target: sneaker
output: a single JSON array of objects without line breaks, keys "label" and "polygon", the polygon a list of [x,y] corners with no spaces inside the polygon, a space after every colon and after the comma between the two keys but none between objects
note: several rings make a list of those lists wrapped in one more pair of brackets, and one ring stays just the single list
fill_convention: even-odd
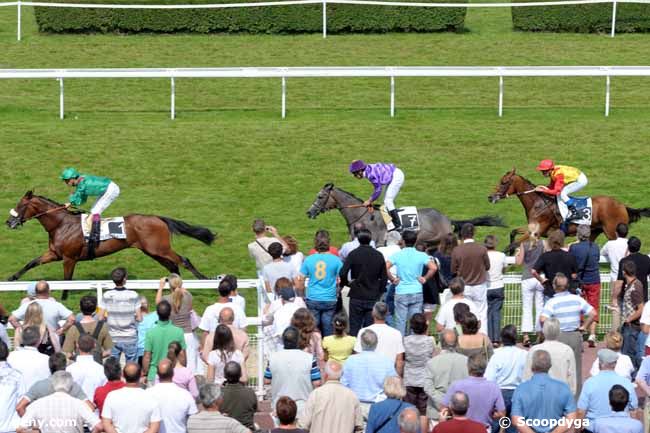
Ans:
[{"label": "sneaker", "polygon": [[596,347],[596,336],[593,334],[591,334],[588,338],[588,347],[592,348]]}]

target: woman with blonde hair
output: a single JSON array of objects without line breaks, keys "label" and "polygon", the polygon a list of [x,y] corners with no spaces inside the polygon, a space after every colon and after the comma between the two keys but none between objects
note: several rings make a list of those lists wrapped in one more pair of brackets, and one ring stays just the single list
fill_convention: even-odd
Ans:
[{"label": "woman with blonde hair", "polygon": [[15,330],[14,339],[14,344],[16,348],[20,347],[22,344],[22,329],[33,326],[39,327],[41,339],[38,346],[38,351],[43,354],[50,355],[61,350],[60,342],[55,330],[50,328],[43,319],[43,310],[39,303],[35,302],[31,302],[26,309],[24,321],[21,327]]},{"label": "woman with blonde hair", "polygon": [[[535,278],[531,272],[533,267],[539,258],[547,249],[544,241],[539,239],[539,224],[531,222],[528,226],[528,235],[529,239],[523,242],[518,249],[515,258],[515,263],[522,266],[521,288],[522,292],[522,314],[521,331],[523,335],[523,343],[524,347],[531,347],[529,334],[534,331],[541,335],[541,328],[539,324],[539,319],[544,303],[543,293],[544,289],[541,283]],[[534,320],[535,326],[533,326],[533,304],[535,309],[535,313]]]},{"label": "woman with blonde hair", "polygon": [[[629,356],[620,353],[623,345],[623,336],[618,332],[612,331],[606,334],[605,339],[606,348],[611,350],[619,354],[615,368],[615,373],[630,380],[635,369],[632,361]],[[594,362],[590,371],[592,377],[598,374],[600,371],[598,357]]]},{"label": "woman with blonde hair", "polygon": [[[183,329],[186,346],[187,363],[186,367],[196,374],[198,367],[198,340],[193,332],[192,321],[192,306],[193,296],[183,286],[183,280],[178,274],[172,273],[167,277],[161,278],[155,300],[157,306],[163,299],[169,302],[172,307],[171,311],[170,320],[173,325]],[[170,294],[163,296],[163,291],[166,284],[168,284],[171,291]]]},{"label": "woman with blonde hair", "polygon": [[320,366],[322,367],[324,360],[324,352],[322,346],[322,338],[320,332],[316,326],[314,317],[310,311],[306,308],[301,308],[296,310],[291,321],[291,325],[299,330],[299,337],[298,348],[315,356],[318,361]]}]

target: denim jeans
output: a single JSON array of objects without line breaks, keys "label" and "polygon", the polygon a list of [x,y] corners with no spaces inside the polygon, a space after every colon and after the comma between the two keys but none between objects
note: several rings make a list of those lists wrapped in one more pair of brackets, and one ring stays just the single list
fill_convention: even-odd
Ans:
[{"label": "denim jeans", "polygon": [[637,340],[637,351],[636,355],[637,361],[640,365],[642,361],[645,356],[645,353],[646,341],[649,335],[642,332],[639,332]]},{"label": "denim jeans", "polygon": [[[500,389],[504,400],[506,411],[506,417],[510,417],[512,405],[512,398],[514,393],[514,389]],[[500,432],[499,420],[493,420],[492,425],[492,433]],[[517,433],[517,427],[512,423],[508,428],[504,430],[507,433]]]},{"label": "denim jeans", "polygon": [[488,336],[492,342],[501,342],[500,333],[501,313],[505,297],[504,288],[499,288],[497,289],[491,289],[487,291],[488,313],[487,311],[488,321]]},{"label": "denim jeans", "polygon": [[632,361],[636,370],[641,365],[638,362],[637,354],[638,346],[637,341],[640,335],[640,331],[639,327],[635,327],[628,324],[623,324],[621,329],[621,333],[623,337],[623,347],[622,345],[621,353],[629,356]]},{"label": "denim jeans", "polygon": [[360,329],[369,326],[373,323],[372,312],[374,306],[376,302],[374,301],[350,298],[349,307],[349,321],[350,335],[356,337]]},{"label": "denim jeans", "polygon": [[335,312],[336,311],[337,301],[315,301],[307,299],[306,302],[307,307],[314,316],[316,326],[321,329],[321,334],[323,338],[327,336],[332,335],[333,331],[332,323]]},{"label": "denim jeans", "polygon": [[386,323],[390,326],[394,327],[394,321],[395,305],[394,301],[395,297],[395,285],[391,283],[387,283],[387,290],[384,297],[384,301],[388,308],[388,314],[386,319]]},{"label": "denim jeans", "polygon": [[421,292],[417,294],[406,294],[402,295],[398,294],[395,295],[395,314],[394,327],[402,333],[402,335],[407,335],[406,331],[407,329],[407,323],[411,316],[416,313],[422,313],[423,307],[423,296]]},{"label": "denim jeans", "polygon": [[127,362],[138,362],[138,353],[137,340],[132,341],[120,342],[114,342],[113,348],[111,350],[111,356],[119,360],[123,352]]}]

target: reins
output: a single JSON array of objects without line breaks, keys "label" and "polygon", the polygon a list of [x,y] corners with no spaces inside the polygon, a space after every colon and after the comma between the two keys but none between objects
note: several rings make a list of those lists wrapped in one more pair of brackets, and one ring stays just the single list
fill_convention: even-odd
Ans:
[{"label": "reins", "polygon": [[36,214],[25,219],[24,219],[23,223],[31,219],[38,218],[45,215],[56,212],[67,208],[64,204],[63,206],[56,207],[40,213]]}]

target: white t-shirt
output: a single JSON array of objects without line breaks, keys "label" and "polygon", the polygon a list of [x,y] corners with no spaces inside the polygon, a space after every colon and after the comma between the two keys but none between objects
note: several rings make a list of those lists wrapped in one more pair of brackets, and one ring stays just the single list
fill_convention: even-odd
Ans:
[{"label": "white t-shirt", "polygon": [[225,303],[216,303],[209,306],[205,309],[198,327],[204,331],[211,332],[215,330],[219,323],[219,315],[222,309],[228,307],[232,309],[234,313],[234,320],[233,325],[241,329],[246,328],[247,324],[247,320],[245,312],[241,308],[240,306],[233,302],[229,302]]},{"label": "white t-shirt", "polygon": [[24,347],[9,353],[7,361],[10,366],[22,373],[25,384],[25,389],[29,390],[33,384],[41,380],[46,379],[51,375],[49,367],[49,357],[41,353],[34,347]]},{"label": "white t-shirt", "polygon": [[362,352],[361,343],[361,336],[365,330],[369,329],[375,332],[377,336],[378,342],[375,352],[382,354],[394,361],[398,355],[404,353],[405,351],[403,344],[402,334],[397,330],[385,324],[374,324],[359,330],[354,348],[355,352],[360,353]]},{"label": "white t-shirt", "polygon": [[472,301],[466,298],[460,299],[451,298],[448,302],[444,303],[440,308],[435,318],[436,322],[442,326],[446,329],[454,329],[456,323],[454,319],[454,315],[453,310],[455,305],[459,303],[464,303],[468,305],[471,313],[477,314],[477,310],[476,307]]},{"label": "white t-shirt", "polygon": [[612,282],[617,280],[620,260],[626,256],[628,251],[628,239],[624,238],[618,238],[616,239],[607,241],[601,249],[600,253],[610,264],[610,277]]},{"label": "white t-shirt", "polygon": [[12,315],[16,317],[20,321],[24,320],[26,311],[28,307],[32,302],[36,302],[41,306],[43,313],[43,318],[49,327],[55,330],[59,328],[59,321],[67,319],[73,313],[62,304],[56,301],[53,298],[43,299],[38,298],[32,301],[24,303],[19,308],[12,312]]},{"label": "white t-shirt", "polygon": [[[650,325],[650,302],[647,302],[644,306],[641,317],[640,318],[640,324],[643,325]],[[650,338],[646,338],[646,347],[650,347]]]},{"label": "white t-shirt", "polygon": [[[389,261],[390,257],[391,257],[398,252],[401,251],[401,247],[398,245],[388,245],[390,246],[385,246],[377,248],[377,251],[381,252],[384,257],[385,261]],[[393,265],[390,269],[391,274],[396,275],[396,267]]]},{"label": "white t-shirt", "polygon": [[162,419],[160,429],[160,433],[187,433],[187,428],[186,426],[188,417],[198,412],[194,399],[188,391],[171,382],[160,383],[146,390],[149,398],[156,401],[159,406]]},{"label": "white t-shirt", "polygon": [[231,302],[237,305],[241,308],[241,310],[245,312],[246,308],[246,301],[244,297],[238,294],[238,295],[230,297]]},{"label": "white t-shirt", "polygon": [[296,254],[282,257],[284,261],[291,264],[294,267],[296,275],[300,272],[300,269],[302,264],[304,260],[304,254],[301,252],[296,252]]},{"label": "white t-shirt", "polygon": [[504,253],[497,251],[491,250],[487,252],[490,263],[490,268],[488,271],[488,289],[495,289],[504,287],[503,273],[506,267],[506,256]]},{"label": "white t-shirt", "polygon": [[72,375],[74,381],[80,386],[88,398],[91,402],[97,388],[106,384],[107,379],[104,373],[104,369],[102,365],[94,361],[93,355],[79,355],[74,363],[68,366],[65,370]]},{"label": "white t-shirt", "polygon": [[9,366],[7,362],[0,361],[0,432],[11,432],[15,431],[20,419],[15,409],[20,399],[27,391],[25,388],[25,382],[22,374],[16,369]]},{"label": "white t-shirt", "polygon": [[[617,360],[615,368],[615,373],[630,380],[635,369],[631,360],[628,355],[619,354],[618,360]],[[590,372],[590,376],[596,376],[600,371],[599,364],[599,360],[595,359]]]},{"label": "white t-shirt", "polygon": [[215,370],[214,378],[214,382],[220,385],[225,382],[224,372],[224,368],[226,363],[232,361],[237,363],[243,366],[245,361],[243,354],[240,350],[235,350],[230,356],[226,356],[226,360],[222,359],[222,350],[212,350],[208,356],[208,364],[213,366]]},{"label": "white t-shirt", "polygon": [[295,270],[294,266],[291,264],[282,260],[278,261],[274,261],[264,266],[262,273],[263,278],[265,282],[269,284],[271,291],[274,291],[276,281],[281,278],[287,278],[292,281],[298,274]]},{"label": "white t-shirt", "polygon": [[280,307],[273,315],[273,336],[281,336],[286,328],[290,326],[292,318],[296,310],[300,309],[302,307],[294,301],[295,302],[288,302]]},{"label": "white t-shirt", "polygon": [[[118,433],[142,433],[149,428],[150,422],[161,422],[161,413],[159,405],[157,401],[153,399],[151,395],[141,388],[125,387],[118,390],[111,391],[106,398],[101,416],[104,418],[111,419]],[[178,392],[182,389],[178,388]]]}]

